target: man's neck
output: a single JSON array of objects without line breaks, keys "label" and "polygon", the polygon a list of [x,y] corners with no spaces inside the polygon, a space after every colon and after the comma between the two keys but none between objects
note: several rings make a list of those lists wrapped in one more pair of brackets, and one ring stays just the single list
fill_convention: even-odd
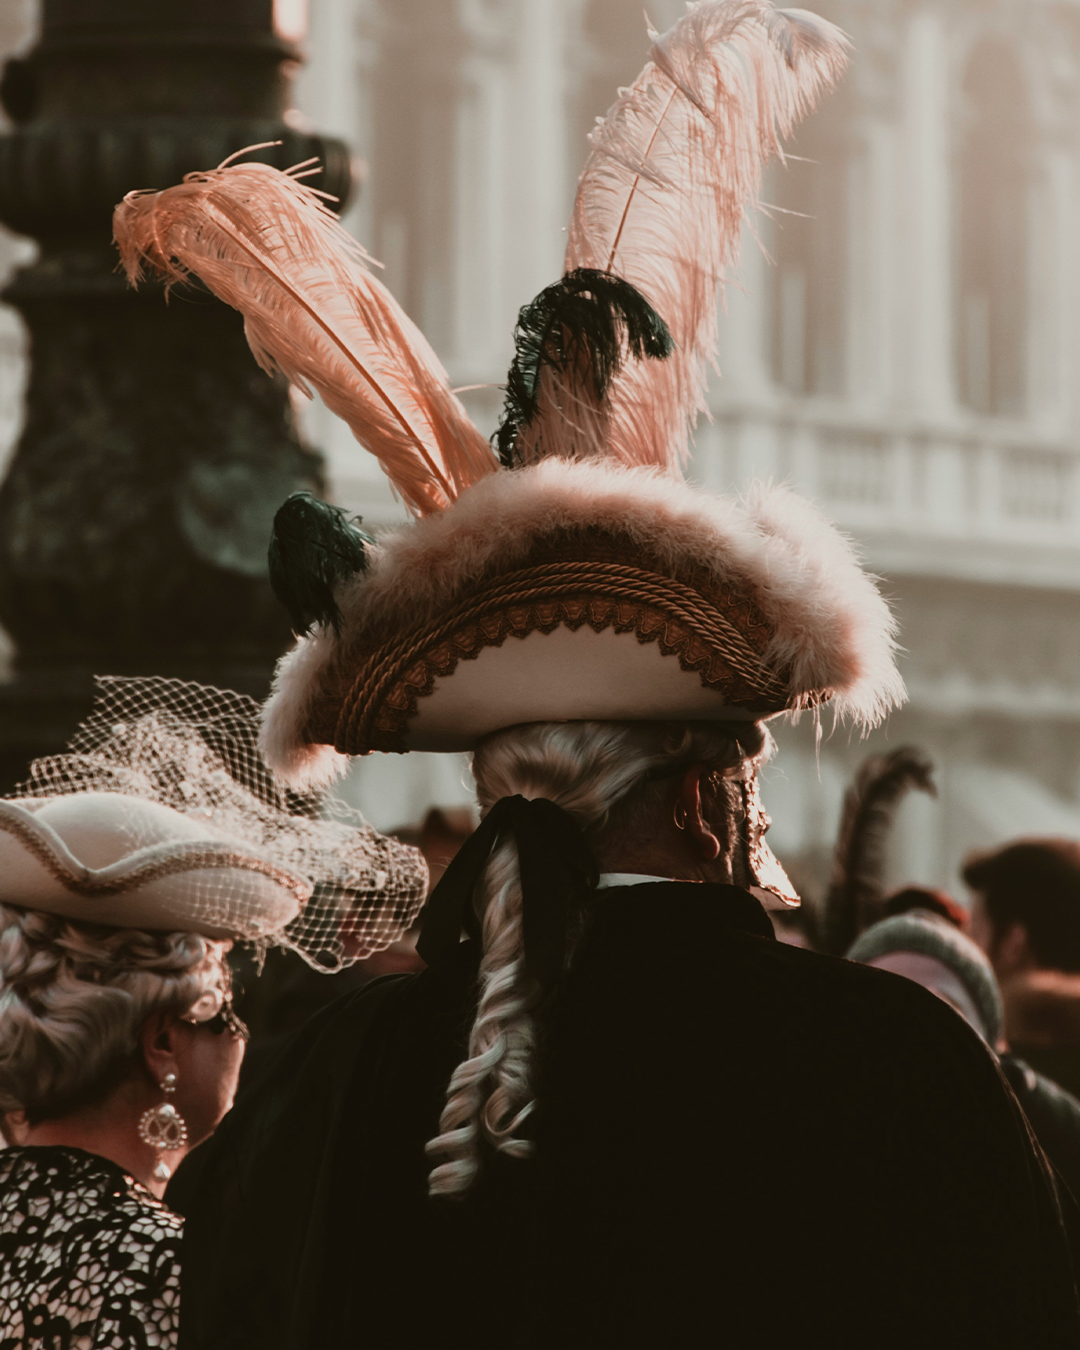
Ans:
[{"label": "man's neck", "polygon": [[638,849],[628,846],[603,851],[598,859],[600,871],[604,873],[634,874],[679,881],[732,884],[732,872],[729,859],[718,859],[712,862],[705,862],[680,851],[657,849]]}]

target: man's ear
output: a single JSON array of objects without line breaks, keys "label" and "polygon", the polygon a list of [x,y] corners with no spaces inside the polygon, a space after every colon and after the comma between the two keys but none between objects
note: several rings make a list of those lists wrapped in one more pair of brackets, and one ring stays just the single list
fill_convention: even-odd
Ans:
[{"label": "man's ear", "polygon": [[715,861],[722,853],[722,844],[703,812],[702,784],[706,771],[703,765],[693,765],[685,772],[680,782],[675,811],[685,819],[685,832],[695,852],[708,861]]}]

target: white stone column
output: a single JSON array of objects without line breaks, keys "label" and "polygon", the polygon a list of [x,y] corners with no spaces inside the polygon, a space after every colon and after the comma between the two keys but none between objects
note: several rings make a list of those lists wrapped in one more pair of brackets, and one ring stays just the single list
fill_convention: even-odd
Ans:
[{"label": "white stone column", "polygon": [[878,114],[865,114],[859,121],[849,168],[850,188],[846,363],[847,399],[867,412],[886,412],[894,397],[896,352],[893,338],[897,297],[897,129]]},{"label": "white stone column", "polygon": [[1076,263],[1076,166],[1071,150],[1055,141],[1039,149],[1034,183],[1029,196],[1027,350],[1027,402],[1029,414],[1047,434],[1065,436],[1076,417],[1076,400],[1070,373],[1076,366],[1076,298],[1080,275]]},{"label": "white stone column", "polygon": [[1059,290],[1058,331],[1060,345],[1057,355],[1057,366],[1061,383],[1061,410],[1070,436],[1075,437],[1080,428],[1080,392],[1077,387],[1080,367],[1080,261],[1077,257],[1076,232],[1080,225],[1080,160],[1072,149],[1058,171],[1061,177],[1059,202],[1061,211],[1055,249],[1065,280]]},{"label": "white stone column", "polygon": [[455,384],[472,384],[492,380],[497,374],[500,343],[500,263],[506,252],[507,238],[502,186],[505,171],[508,64],[511,52],[497,34],[480,30],[469,33],[469,47],[461,62],[457,79],[453,193],[454,203],[453,237],[452,346],[443,354]]},{"label": "white stone column", "polygon": [[709,403],[719,411],[717,427],[709,428],[701,418],[692,453],[693,478],[713,488],[730,490],[754,480],[777,475],[777,429],[771,412],[776,396],[768,350],[772,288],[771,266],[762,249],[768,245],[768,219],[760,215],[743,228],[741,260],[723,287],[718,305],[718,351],[719,377],[712,376]]},{"label": "white stone column", "polygon": [[455,138],[454,302],[452,346],[444,355],[455,384],[490,386],[464,395],[464,401],[485,432],[493,430],[503,398],[500,390],[512,353],[512,331],[519,308],[560,276],[573,186],[568,180],[566,148],[566,0],[520,0],[495,13],[471,0],[461,0],[460,10],[467,47],[459,69]]},{"label": "white stone column", "polygon": [[[896,816],[891,844],[888,850],[887,875],[889,888],[913,885],[942,886],[951,891],[956,890],[956,878],[948,874],[944,828],[948,802],[940,797],[934,798],[923,792],[914,791],[909,793],[902,801]],[[919,744],[924,744],[931,731],[930,726],[919,726]],[[905,738],[912,734],[905,729]],[[940,767],[937,776],[943,776]]]},{"label": "white stone column", "polygon": [[[343,138],[354,154],[354,194],[342,221],[367,248],[377,255],[381,242],[375,239],[370,187],[366,180],[373,157],[373,80],[379,54],[378,36],[381,18],[377,0],[310,0],[308,34],[302,45],[306,58],[295,88],[296,114],[301,120]],[[306,437],[326,455],[330,496],[363,516],[370,525],[401,519],[405,512],[395,500],[378,462],[358,444],[345,423],[327,410],[318,397],[309,403],[298,395],[297,405]]]},{"label": "white stone column", "polygon": [[562,272],[567,229],[575,188],[568,159],[568,52],[571,12],[567,0],[518,0],[511,98],[507,113],[504,208],[507,222],[503,316],[511,325],[518,309],[544,287],[556,281]]},{"label": "white stone column", "polygon": [[900,271],[902,376],[898,392],[904,407],[931,419],[948,417],[955,409],[953,283],[951,251],[953,208],[948,52],[945,18],[939,6],[923,4],[910,15],[904,37],[903,60],[903,145],[901,205],[902,250]]},{"label": "white stone column", "polygon": [[[308,8],[308,29],[300,44],[306,58],[298,77],[294,91],[296,111],[303,122],[345,140],[358,158],[357,170],[368,146],[358,143],[369,134],[370,119],[364,116],[364,94],[359,66],[361,21],[371,9],[370,0],[310,0]],[[363,196],[362,184],[354,184],[352,209]],[[316,177],[311,185],[319,187],[319,181]]]},{"label": "white stone column", "polygon": [[769,238],[768,220],[760,215],[744,227],[740,262],[724,287],[719,306],[719,380],[715,385],[715,394],[721,401],[758,402],[769,398],[773,390],[770,355],[768,349],[770,325],[768,312],[772,295],[771,265],[762,251]]}]

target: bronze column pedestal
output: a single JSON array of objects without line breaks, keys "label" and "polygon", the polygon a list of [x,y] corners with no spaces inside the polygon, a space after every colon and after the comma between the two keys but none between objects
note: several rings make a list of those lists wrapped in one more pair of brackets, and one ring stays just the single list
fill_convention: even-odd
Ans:
[{"label": "bronze column pedestal", "polygon": [[257,156],[282,168],[317,155],[326,168],[318,186],[344,199],[349,189],[349,156],[342,143],[297,130],[286,119],[289,82],[299,54],[273,31],[271,0],[44,0],[43,37],[28,57],[7,63],[0,92],[16,128],[0,140],[0,221],[39,242],[39,260],[19,272],[3,296],[21,312],[29,332],[31,364],[24,429],[0,492],[0,620],[18,647],[15,679],[0,688],[0,785],[21,777],[29,757],[59,748],[89,704],[93,673],[173,674],[262,694],[274,659],[288,641],[288,625],[268,589],[265,555],[273,511],[291,491],[323,486],[321,458],[299,441],[286,389],[258,370],[247,348],[239,316],[202,292],[175,293],[167,305],[154,285],[133,293],[116,271],[110,211],[133,188],[164,188],[250,144],[282,141]]}]

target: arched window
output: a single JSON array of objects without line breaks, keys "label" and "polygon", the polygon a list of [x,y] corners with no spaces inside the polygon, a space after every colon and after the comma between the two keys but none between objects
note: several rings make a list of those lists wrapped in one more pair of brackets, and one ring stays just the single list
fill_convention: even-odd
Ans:
[{"label": "arched window", "polygon": [[765,232],[775,266],[772,272],[771,354],[774,379],[795,394],[842,395],[845,391],[846,339],[849,156],[843,87],[801,126],[787,148],[788,164],[774,166],[767,179],[763,200],[773,210],[771,228]]},{"label": "arched window", "polygon": [[1016,416],[1024,412],[1027,380],[1026,351],[1028,297],[1028,193],[1031,139],[1030,112],[1022,77],[1013,55],[1001,44],[988,42],[978,48],[969,61],[963,85],[965,112],[959,178],[959,250],[958,379],[962,401],[976,412]]}]

